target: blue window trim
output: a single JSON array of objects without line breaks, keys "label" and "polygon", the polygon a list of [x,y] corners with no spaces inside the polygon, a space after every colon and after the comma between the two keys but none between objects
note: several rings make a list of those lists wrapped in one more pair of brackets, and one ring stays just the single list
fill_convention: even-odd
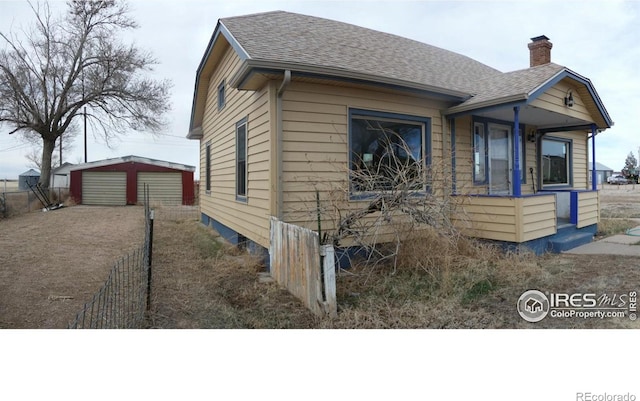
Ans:
[{"label": "blue window trim", "polygon": [[[385,112],[363,109],[353,108],[349,108],[348,113],[348,135],[349,171],[351,171],[351,167],[353,160],[353,153],[351,143],[351,139],[353,134],[352,129],[352,120],[354,116],[390,119],[420,123],[424,125],[424,138],[423,149],[426,166],[431,166],[431,118],[392,112]],[[353,193],[350,188],[349,200],[361,200],[375,198],[379,192],[363,192]],[[431,192],[431,187],[430,183],[425,183],[426,191],[419,191],[419,193],[427,193]]]},{"label": "blue window trim", "polygon": [[[235,189],[236,201],[247,203],[248,201],[247,193],[248,191],[248,135],[249,137],[248,121],[247,116],[239,121],[235,125],[235,140],[236,144],[235,167],[236,178],[235,183]],[[238,173],[238,129],[244,125],[245,127],[245,141],[244,145],[245,149],[245,174],[244,178],[245,186],[245,194],[238,194]]]},{"label": "blue window trim", "polygon": [[[512,137],[514,134],[514,122],[478,116],[473,116],[472,121],[471,140],[472,146],[474,145],[475,135],[475,127],[476,123],[483,124],[485,132],[485,176],[483,180],[476,181],[475,168],[473,172],[473,184],[476,186],[488,185],[489,179],[489,167],[488,130],[489,124],[496,124],[510,127]],[[522,165],[521,178],[521,185],[527,183],[526,166],[526,138],[525,131],[526,125],[521,123],[519,127],[521,154]],[[511,142],[513,147],[513,139]],[[510,148],[510,152],[514,151]]]},{"label": "blue window trim", "polygon": [[[568,189],[572,189],[574,180],[573,161],[573,139],[544,135],[538,142],[537,150],[539,166],[539,180],[538,184],[541,191],[549,190]],[[568,165],[568,184],[544,184],[543,170],[542,151],[542,144],[544,140],[549,140],[559,142],[563,142],[568,144],[568,152],[569,156]]]},{"label": "blue window trim", "polygon": [[223,109],[226,104],[226,87],[225,80],[223,80],[218,86],[217,93],[218,91],[218,109],[219,111]]}]

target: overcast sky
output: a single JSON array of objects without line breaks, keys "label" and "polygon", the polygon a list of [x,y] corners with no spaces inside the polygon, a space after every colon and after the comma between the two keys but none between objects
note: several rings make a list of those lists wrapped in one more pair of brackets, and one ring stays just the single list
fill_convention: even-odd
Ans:
[{"label": "overcast sky", "polygon": [[[413,39],[463,54],[504,72],[527,68],[529,64],[529,52],[527,46],[532,36],[547,35],[553,44],[552,61],[567,67],[591,80],[615,123],[614,127],[596,138],[596,160],[616,170],[623,168],[626,155],[632,150],[637,157],[640,140],[633,122],[640,114],[640,81],[636,72],[640,66],[640,2],[636,1],[463,1],[267,1],[199,1],[193,0],[171,1],[131,0],[129,4],[134,18],[141,26],[130,38],[141,47],[150,50],[160,62],[153,74],[173,81],[171,124],[162,137],[155,138],[149,134],[133,132],[113,143],[111,149],[89,133],[88,154],[89,161],[128,155],[135,155],[199,166],[198,142],[185,139],[189,123],[196,70],[219,18],[276,10],[283,10],[338,20]],[[29,152],[29,145],[9,133],[7,127],[0,127],[0,178],[15,178],[29,167],[24,155]],[[0,0],[0,31],[5,33],[31,23],[33,15],[26,1]],[[83,161],[83,141],[78,135],[71,151],[63,155],[63,160],[75,163]],[[54,9],[64,11],[65,2],[53,1]]]}]

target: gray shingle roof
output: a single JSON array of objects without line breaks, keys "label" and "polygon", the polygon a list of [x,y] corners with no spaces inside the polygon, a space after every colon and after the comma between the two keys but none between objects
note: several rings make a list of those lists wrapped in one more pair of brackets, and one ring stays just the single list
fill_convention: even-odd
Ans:
[{"label": "gray shingle roof", "polygon": [[505,73],[480,80],[475,83],[475,92],[473,97],[462,104],[465,105],[472,105],[482,103],[490,100],[507,98],[520,95],[524,96],[541,86],[551,78],[566,68],[553,63],[546,64],[526,69]]},{"label": "gray shingle roof", "polygon": [[502,77],[501,72],[466,56],[406,38],[337,21],[280,11],[220,19],[220,21],[252,60],[268,61],[324,68],[333,71],[348,71],[371,76],[386,77],[427,86],[471,94],[477,93],[476,87],[479,80]]}]

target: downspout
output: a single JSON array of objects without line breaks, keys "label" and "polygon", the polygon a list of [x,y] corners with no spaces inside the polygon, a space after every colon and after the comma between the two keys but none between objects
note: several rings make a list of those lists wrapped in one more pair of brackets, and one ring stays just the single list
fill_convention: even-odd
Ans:
[{"label": "downspout", "polygon": [[451,155],[451,162],[452,184],[452,194],[456,194],[457,190],[456,173],[456,124],[455,119],[450,119]]},{"label": "downspout", "polygon": [[521,172],[519,164],[520,164],[520,136],[519,119],[519,115],[520,107],[516,106],[514,109],[514,138],[513,142],[514,150],[514,163],[512,179],[513,185],[513,197],[521,197]]},{"label": "downspout", "polygon": [[592,148],[592,189],[593,191],[597,191],[597,176],[596,163],[595,142],[595,138],[597,134],[596,124],[592,124],[591,128],[592,130],[591,136],[592,142],[591,146]]},{"label": "downspout", "polygon": [[276,136],[277,172],[277,216],[280,221],[283,217],[283,148],[283,132],[282,99],[283,95],[291,81],[291,70],[285,70],[283,80],[277,92],[276,110],[277,128]]}]

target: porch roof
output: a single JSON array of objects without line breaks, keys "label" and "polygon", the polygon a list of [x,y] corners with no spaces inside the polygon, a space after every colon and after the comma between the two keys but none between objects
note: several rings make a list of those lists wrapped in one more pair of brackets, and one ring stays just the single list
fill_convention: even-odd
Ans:
[{"label": "porch roof", "polygon": [[549,63],[540,66],[524,69],[486,78],[477,82],[477,93],[462,103],[448,109],[445,114],[452,117],[471,114],[510,121],[513,117],[512,106],[521,106],[520,122],[546,128],[551,127],[562,127],[585,126],[589,125],[593,122],[562,112],[555,112],[537,107],[531,104],[549,89],[561,81],[566,79],[571,81],[576,87],[576,92],[583,98],[598,128],[603,129],[613,127],[613,122],[590,80],[561,65]]}]

